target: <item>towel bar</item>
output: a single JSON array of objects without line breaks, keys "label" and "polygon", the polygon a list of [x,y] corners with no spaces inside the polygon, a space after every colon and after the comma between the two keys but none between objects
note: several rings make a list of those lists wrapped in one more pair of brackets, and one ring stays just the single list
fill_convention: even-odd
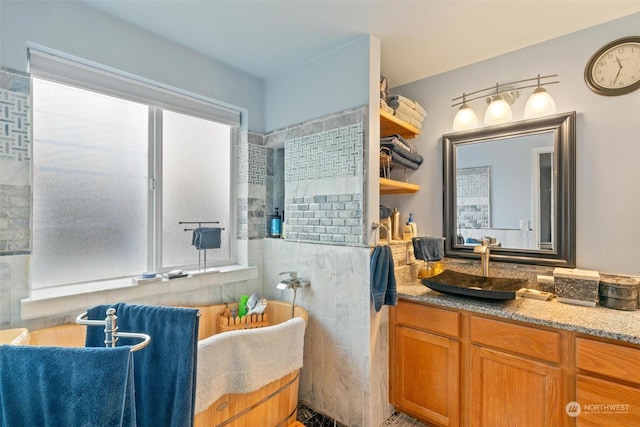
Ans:
[{"label": "towel bar", "polygon": [[142,339],[142,342],[131,346],[131,351],[134,352],[145,348],[149,343],[151,339],[149,335],[142,333],[118,332],[117,330],[116,321],[117,317],[115,313],[115,309],[111,308],[107,310],[107,317],[103,320],[88,320],[88,312],[84,312],[77,316],[75,320],[76,324],[83,324],[89,326],[103,326],[105,334],[105,347],[116,347],[117,341],[119,337],[128,338],[135,338]]},{"label": "towel bar", "polygon": [[[384,225],[376,222],[372,222],[372,229],[374,230],[378,230],[379,228],[383,228],[387,233],[387,244],[390,245],[391,245],[392,242],[390,230]],[[379,239],[376,239],[376,243],[377,241]]]}]

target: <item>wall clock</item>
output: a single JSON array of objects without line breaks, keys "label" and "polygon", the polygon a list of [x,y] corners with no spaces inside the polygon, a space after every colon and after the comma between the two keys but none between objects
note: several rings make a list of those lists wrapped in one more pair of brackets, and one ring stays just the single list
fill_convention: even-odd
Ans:
[{"label": "wall clock", "polygon": [[612,96],[627,94],[640,88],[640,36],[629,36],[612,41],[595,52],[586,65],[584,73],[585,80],[590,89],[599,95]]}]

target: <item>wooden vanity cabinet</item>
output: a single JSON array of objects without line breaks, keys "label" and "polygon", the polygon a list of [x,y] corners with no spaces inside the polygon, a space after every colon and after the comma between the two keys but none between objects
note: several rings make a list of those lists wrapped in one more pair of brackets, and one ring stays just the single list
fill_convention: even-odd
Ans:
[{"label": "wooden vanity cabinet", "polygon": [[430,425],[447,426],[526,427],[530,426],[551,427],[570,426],[575,421],[565,414],[565,404],[573,399],[568,392],[569,384],[567,333],[546,328],[529,326],[452,309],[445,309],[402,300],[390,312],[390,399],[399,411],[407,413]]},{"label": "wooden vanity cabinet", "polygon": [[576,337],[576,400],[581,406],[581,412],[576,418],[576,426],[640,426],[640,349],[636,346],[628,346],[582,337]]},{"label": "wooden vanity cabinet", "polygon": [[459,333],[460,315],[454,312],[437,308],[399,301],[397,308],[390,311],[393,327],[390,336],[391,348],[395,349],[390,358],[390,400],[401,411],[407,413],[436,426],[459,426],[460,378],[460,352]]},{"label": "wooden vanity cabinet", "polygon": [[470,315],[470,398],[468,412],[469,425],[479,427],[544,426],[562,426],[565,418],[563,400],[563,370],[561,366],[561,337],[559,333]]}]

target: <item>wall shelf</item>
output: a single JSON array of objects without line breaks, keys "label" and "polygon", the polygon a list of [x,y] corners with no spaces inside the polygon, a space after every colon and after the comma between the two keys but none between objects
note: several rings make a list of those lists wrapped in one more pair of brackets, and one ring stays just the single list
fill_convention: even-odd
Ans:
[{"label": "wall shelf", "polygon": [[420,132],[420,130],[413,126],[397,118],[391,114],[383,110],[380,110],[380,136],[383,137],[397,134],[401,135],[404,139],[415,138]]},{"label": "wall shelf", "polygon": [[386,195],[393,194],[410,194],[418,192],[420,189],[420,185],[404,182],[398,181],[386,178],[380,177],[379,180],[380,190],[380,194]]},{"label": "wall shelf", "polygon": [[[404,139],[414,138],[421,132],[416,128],[399,119],[383,110],[380,110],[380,133],[381,137],[397,134],[401,135]],[[411,194],[420,191],[420,185],[395,180],[387,178],[379,177],[379,191],[381,195],[404,194]],[[387,164],[389,171],[394,167],[402,167],[391,162]],[[384,167],[381,153],[381,169]]]}]

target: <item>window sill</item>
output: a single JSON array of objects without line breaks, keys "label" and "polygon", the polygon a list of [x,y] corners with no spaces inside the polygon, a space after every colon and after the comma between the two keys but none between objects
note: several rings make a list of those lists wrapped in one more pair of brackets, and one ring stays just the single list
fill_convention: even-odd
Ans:
[{"label": "window sill", "polygon": [[21,320],[28,320],[63,314],[75,311],[79,314],[85,311],[89,307],[107,302],[117,302],[126,300],[146,298],[170,294],[177,294],[209,286],[215,286],[257,278],[257,267],[232,265],[219,267],[220,271],[215,273],[159,281],[145,284],[134,284],[131,279],[124,279],[58,287],[32,291],[30,297],[21,300]]}]

